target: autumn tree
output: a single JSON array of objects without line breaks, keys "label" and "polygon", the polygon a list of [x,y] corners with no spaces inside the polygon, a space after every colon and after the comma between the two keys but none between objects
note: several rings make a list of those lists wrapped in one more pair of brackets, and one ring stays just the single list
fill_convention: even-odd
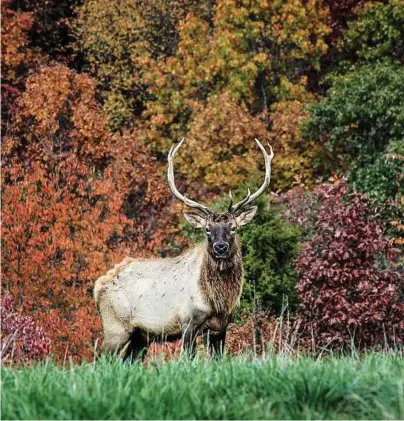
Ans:
[{"label": "autumn tree", "polygon": [[[221,145],[219,161],[235,154],[237,144],[249,145],[255,133],[265,137],[270,124],[269,112],[272,102],[282,100],[281,79],[305,89],[306,85],[301,76],[311,69],[318,69],[321,57],[327,50],[325,38],[329,30],[326,24],[327,10],[320,1],[306,3],[299,0],[291,2],[218,2],[178,1],[162,2],[157,0],[152,2],[119,3],[86,1],[78,10],[78,18],[74,23],[80,49],[87,59],[89,67],[103,91],[104,105],[114,129],[130,124],[137,124],[135,117],[141,117],[145,130],[145,140],[153,145],[154,149],[166,153],[172,142],[186,135],[191,138],[197,133],[198,139],[192,139],[193,147],[206,150],[213,145],[216,152]],[[227,124],[230,120],[220,108],[221,101],[234,110],[232,116],[238,115],[255,122],[251,132],[237,133],[235,140],[208,136],[202,144],[198,130],[203,128],[203,116],[218,116],[218,121],[211,127]],[[235,175],[231,184],[233,189],[241,179],[242,182],[252,178]],[[290,171],[299,169],[301,163],[296,155],[296,160],[289,160],[289,164],[296,162]],[[219,166],[211,175],[220,179],[220,172],[224,166]],[[238,148],[244,157],[247,150]],[[231,162],[232,158],[224,159],[224,163]],[[192,169],[185,166],[184,173]],[[246,169],[254,170],[249,163]]]},{"label": "autumn tree", "polygon": [[64,63],[75,58],[72,41],[73,39],[69,25],[69,21],[74,15],[75,9],[81,1],[77,0],[11,0],[10,4],[13,9],[22,12],[29,13],[32,17],[32,26],[29,35],[30,44],[41,51],[41,53],[51,59],[59,60]]},{"label": "autumn tree", "polygon": [[176,214],[170,210],[171,195],[162,177],[164,170],[136,132],[112,136],[108,132],[107,116],[95,101],[95,83],[88,76],[77,74],[62,65],[43,68],[29,77],[12,129],[5,140],[3,159],[3,213],[2,236],[3,260],[3,286],[12,293],[18,306],[38,320],[51,337],[53,349],[58,358],[63,358],[66,351],[70,355],[91,357],[95,339],[99,333],[100,323],[93,304],[92,287],[96,278],[126,255],[164,255],[170,250],[180,249],[183,244],[176,239]]},{"label": "autumn tree", "polygon": [[[252,140],[254,136],[267,137],[270,126],[270,106],[277,100],[283,100],[281,84],[297,84],[304,90],[304,82],[301,77],[307,69],[317,67],[321,56],[327,49],[324,38],[328,31],[325,21],[327,12],[319,2],[306,3],[298,1],[281,3],[216,2],[211,20],[201,19],[196,13],[189,13],[179,26],[179,43],[174,55],[163,60],[144,59],[144,66],[149,69],[144,76],[151,96],[142,115],[148,127],[147,139],[165,152],[172,140],[188,134],[201,167],[210,167],[206,176],[199,171],[191,181],[205,182],[209,190],[212,179],[224,181],[224,188],[236,188],[239,183],[250,180],[257,171],[245,148],[251,147],[249,154],[254,150]],[[237,161],[243,160],[246,165],[238,165],[232,180],[224,173],[224,167],[232,168]],[[188,174],[193,171],[184,160],[183,171]],[[293,169],[299,169],[300,165],[297,159]],[[276,159],[273,166],[275,172],[277,164]],[[210,155],[209,149],[216,153]],[[242,122],[244,129],[240,128]]]},{"label": "autumn tree", "polygon": [[306,89],[306,78],[302,78],[299,84],[292,84],[286,79],[281,80],[279,92],[281,99],[271,105],[269,116],[271,124],[271,129],[269,133],[269,139],[271,144],[276,152],[276,170],[273,175],[273,182],[278,191],[284,192],[294,186],[301,186],[307,188],[312,187],[316,174],[313,162],[320,152],[318,144],[312,140],[304,139],[301,127],[303,123],[310,115],[306,105],[313,104],[317,100],[316,96],[310,93]]},{"label": "autumn tree", "polygon": [[141,0],[131,1],[127,0],[121,1],[101,1],[87,0],[77,10],[77,18],[72,23],[77,39],[77,48],[83,55],[88,69],[98,82],[105,109],[108,111],[110,127],[115,130],[124,126],[134,126],[133,118],[140,115],[146,102],[149,97],[143,77],[144,69],[142,63],[146,58],[159,59],[169,56],[175,52],[178,42],[178,23],[191,8],[205,7],[192,0],[155,0],[149,1]]},{"label": "autumn tree", "polygon": [[30,42],[29,35],[34,22],[34,18],[32,13],[13,9],[13,0],[3,0],[1,4],[2,25],[1,30],[1,42],[2,88],[1,92],[2,106],[2,133],[7,132],[11,116],[17,111],[16,104],[17,100],[24,86],[24,83],[29,69],[38,65],[43,59],[38,49],[33,47]]}]

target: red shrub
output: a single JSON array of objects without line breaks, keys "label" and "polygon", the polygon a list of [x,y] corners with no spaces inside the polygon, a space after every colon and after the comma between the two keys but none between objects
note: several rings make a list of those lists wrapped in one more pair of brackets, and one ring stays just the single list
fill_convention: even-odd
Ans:
[{"label": "red shrub", "polygon": [[34,360],[43,360],[50,352],[50,340],[41,327],[36,326],[32,318],[27,316],[23,316],[17,312],[14,307],[14,300],[10,293],[3,293],[0,300],[1,332],[1,361],[22,362],[26,362]]},{"label": "red shrub", "polygon": [[[313,192],[317,203],[312,230],[314,236],[304,244],[297,261],[296,267],[299,277],[297,287],[300,303],[300,312],[306,334],[312,335],[317,345],[338,348],[352,344],[361,349],[378,345],[403,343],[404,317],[404,305],[402,293],[403,279],[398,272],[388,269],[385,257],[387,242],[380,224],[375,217],[375,211],[357,193],[348,195],[346,182],[340,180],[332,184],[323,186]],[[299,214],[298,200],[293,200],[293,210],[287,215],[295,219]],[[313,215],[300,215],[300,222],[304,223],[313,218]]]}]

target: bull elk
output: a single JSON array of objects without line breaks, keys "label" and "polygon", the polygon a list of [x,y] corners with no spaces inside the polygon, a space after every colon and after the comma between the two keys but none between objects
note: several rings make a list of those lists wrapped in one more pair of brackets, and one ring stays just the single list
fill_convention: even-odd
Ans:
[{"label": "bull elk", "polygon": [[255,139],[264,156],[265,162],[265,180],[259,189],[252,195],[249,189],[247,196],[234,205],[230,193],[230,204],[226,213],[216,213],[206,206],[187,198],[177,190],[174,179],[174,157],[184,141],[183,139],[177,145],[173,145],[168,156],[168,181],[172,194],[192,210],[183,213],[186,220],[195,227],[204,229],[206,233],[206,241],[177,257],[146,260],[127,257],[104,275],[97,279],[94,290],[95,301],[102,317],[104,337],[103,350],[119,352],[124,358],[135,357],[147,347],[149,340],[163,338],[167,340],[182,338],[182,348],[194,353],[197,334],[209,332],[209,348],[212,354],[219,354],[223,352],[227,327],[238,307],[242,291],[243,269],[242,256],[236,232],[239,227],[250,222],[258,209],[250,204],[265,192],[270,182],[271,162],[274,155],[271,146],[269,155],[259,141]]}]

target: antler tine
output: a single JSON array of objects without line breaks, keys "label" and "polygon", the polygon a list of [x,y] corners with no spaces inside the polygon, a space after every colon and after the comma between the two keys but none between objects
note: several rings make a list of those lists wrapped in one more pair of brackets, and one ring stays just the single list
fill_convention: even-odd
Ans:
[{"label": "antler tine", "polygon": [[233,204],[233,198],[231,190],[229,192],[229,196],[230,200],[228,208],[228,213],[231,213]]},{"label": "antler tine", "polygon": [[273,148],[268,144],[270,150],[270,154],[268,154],[264,147],[257,138],[254,139],[264,155],[265,165],[265,178],[263,183],[259,189],[255,193],[251,195],[249,188],[246,198],[236,204],[232,208],[232,213],[235,214],[239,212],[247,205],[251,203],[264,193],[268,187],[270,183],[271,173],[271,162],[274,156]]},{"label": "antler tine", "polygon": [[207,207],[192,200],[187,198],[179,192],[175,185],[174,174],[174,167],[173,160],[178,150],[184,142],[186,138],[182,138],[182,140],[176,145],[173,144],[168,155],[168,169],[167,173],[168,183],[171,190],[175,197],[181,201],[186,205],[192,208],[197,209],[208,215],[213,212]]},{"label": "antler tine", "polygon": [[234,213],[239,209],[241,210],[249,201],[251,196],[251,192],[249,188],[248,188],[246,197],[241,201],[237,203],[237,204],[232,207],[232,213]]}]

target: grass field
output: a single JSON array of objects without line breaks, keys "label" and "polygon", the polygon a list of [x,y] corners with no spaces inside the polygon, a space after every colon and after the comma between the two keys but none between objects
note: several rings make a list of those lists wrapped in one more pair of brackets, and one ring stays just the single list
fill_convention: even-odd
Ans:
[{"label": "grass field", "polygon": [[87,364],[58,367],[50,362],[26,368],[2,368],[2,419],[404,419],[404,360],[401,354],[368,354],[364,356],[311,358],[274,357],[258,360],[243,358],[226,358],[222,360],[181,360],[144,366],[140,364],[123,364],[117,360],[102,359],[95,364]]}]

